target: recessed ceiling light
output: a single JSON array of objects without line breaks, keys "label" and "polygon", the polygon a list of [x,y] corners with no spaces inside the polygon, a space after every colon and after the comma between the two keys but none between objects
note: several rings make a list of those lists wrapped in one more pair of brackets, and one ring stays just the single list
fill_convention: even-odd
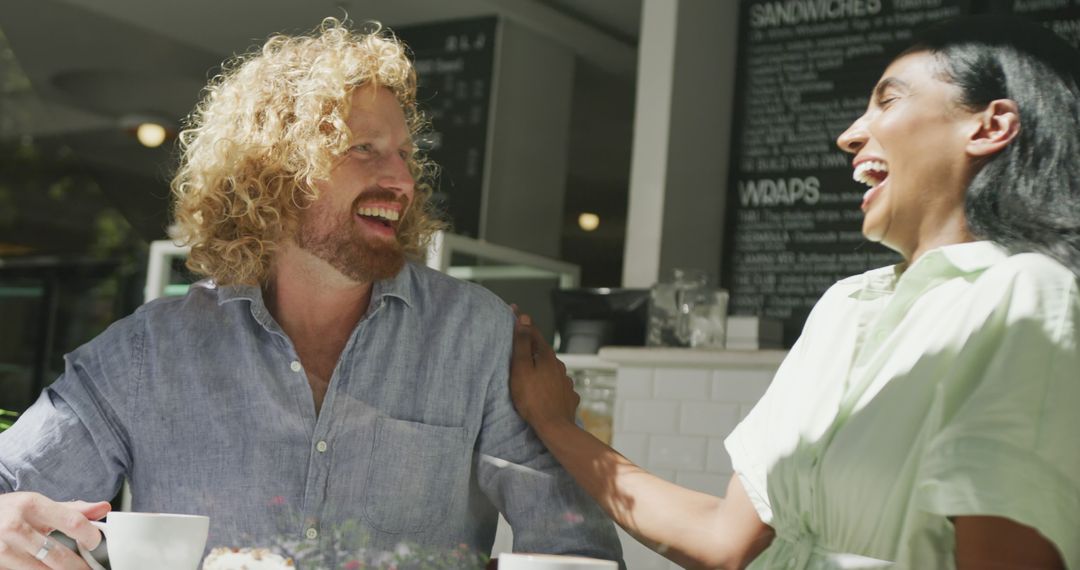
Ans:
[{"label": "recessed ceiling light", "polygon": [[579,215],[578,222],[581,229],[588,232],[596,230],[600,224],[600,220],[599,216],[593,213],[586,212]]},{"label": "recessed ceiling light", "polygon": [[150,122],[139,123],[136,129],[136,137],[141,144],[149,148],[154,148],[160,146],[165,140],[167,134],[165,127],[159,124]]}]

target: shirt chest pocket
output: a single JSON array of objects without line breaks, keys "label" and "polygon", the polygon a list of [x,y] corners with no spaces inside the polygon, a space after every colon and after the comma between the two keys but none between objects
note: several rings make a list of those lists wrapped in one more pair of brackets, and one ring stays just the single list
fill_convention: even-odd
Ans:
[{"label": "shirt chest pocket", "polygon": [[365,518],[372,527],[387,533],[412,533],[424,530],[442,522],[450,510],[455,496],[459,496],[470,454],[465,448],[465,430],[461,427],[444,427],[383,417],[376,420],[374,445],[368,470],[362,511]]}]

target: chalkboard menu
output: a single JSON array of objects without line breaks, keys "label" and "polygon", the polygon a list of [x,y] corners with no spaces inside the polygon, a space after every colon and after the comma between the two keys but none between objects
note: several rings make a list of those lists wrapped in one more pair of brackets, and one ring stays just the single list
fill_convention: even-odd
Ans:
[{"label": "chalkboard menu", "polygon": [[741,5],[735,130],[733,134],[732,174],[728,194],[728,218],[724,271],[733,314],[771,317],[785,321],[784,342],[789,346],[801,331],[803,322],[820,295],[838,279],[898,261],[898,254],[866,240],[861,233],[861,203],[866,187],[852,180],[851,157],[836,148],[835,138],[866,110],[870,92],[891,57],[910,42],[913,30],[928,23],[970,12],[970,1],[956,0],[748,0]]},{"label": "chalkboard menu", "polygon": [[731,313],[769,317],[783,320],[785,345],[790,346],[801,331],[805,318],[822,293],[838,279],[899,261],[899,255],[861,236],[862,213],[859,207],[866,187],[851,180],[851,156],[839,151],[834,141],[867,107],[871,89],[892,57],[910,42],[914,31],[931,23],[959,15],[981,13],[1012,14],[1042,23],[1080,48],[1080,0],[743,0],[741,7],[731,174],[729,183],[723,282],[731,293]]},{"label": "chalkboard menu", "polygon": [[432,134],[419,143],[440,167],[440,175],[434,198],[438,206],[452,222],[455,233],[477,237],[479,229],[483,190],[484,157],[486,151],[497,26],[497,18],[490,17],[397,28],[395,32],[412,50],[419,79],[418,97],[421,107],[431,118]]},{"label": "chalkboard menu", "polygon": [[1035,21],[1040,22],[1067,40],[1074,46],[1080,48],[1080,0],[991,0],[990,7],[991,11],[998,13],[1011,13]]}]

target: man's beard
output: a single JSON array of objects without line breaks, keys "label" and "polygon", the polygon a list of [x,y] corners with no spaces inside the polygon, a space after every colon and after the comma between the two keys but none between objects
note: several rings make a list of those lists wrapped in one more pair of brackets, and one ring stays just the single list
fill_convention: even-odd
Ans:
[{"label": "man's beard", "polygon": [[[405,259],[402,245],[396,239],[390,240],[374,238],[363,234],[354,216],[358,206],[355,202],[346,217],[338,217],[336,222],[332,215],[321,215],[310,208],[301,211],[296,234],[296,243],[302,249],[327,262],[346,277],[356,282],[372,282],[392,278],[402,269]],[[370,194],[363,198],[371,199]]]}]

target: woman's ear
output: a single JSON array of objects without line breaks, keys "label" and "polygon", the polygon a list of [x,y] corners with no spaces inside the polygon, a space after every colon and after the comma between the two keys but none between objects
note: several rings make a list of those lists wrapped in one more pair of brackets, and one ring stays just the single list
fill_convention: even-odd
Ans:
[{"label": "woman's ear", "polygon": [[979,121],[966,146],[966,151],[970,156],[978,158],[987,158],[1001,151],[1016,137],[1020,129],[1020,118],[1018,106],[1014,101],[1007,99],[1000,99],[990,102],[984,110],[974,115]]}]

